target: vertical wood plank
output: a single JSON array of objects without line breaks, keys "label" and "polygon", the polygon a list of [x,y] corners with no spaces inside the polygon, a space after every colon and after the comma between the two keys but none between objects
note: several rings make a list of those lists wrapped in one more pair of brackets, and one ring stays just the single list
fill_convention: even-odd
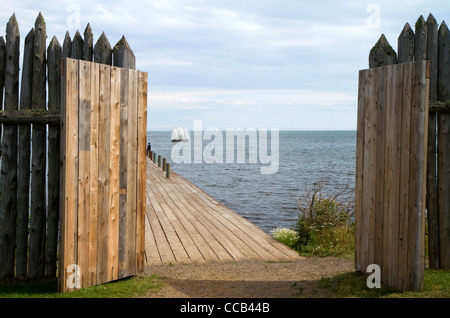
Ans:
[{"label": "vertical wood plank", "polygon": [[[16,270],[16,277],[21,277],[27,275],[29,223],[30,175],[30,163],[31,151],[30,147],[31,129],[31,125],[19,125],[19,147],[18,160],[17,199],[17,233]],[[34,29],[32,29],[25,38],[21,85],[20,98],[20,109],[31,109],[32,79],[33,71],[34,45]]]},{"label": "vertical wood plank", "polygon": [[[426,201],[428,229],[428,250],[429,268],[439,268],[439,230],[438,217],[439,213],[438,206],[437,169],[437,113],[429,113],[429,120],[428,143],[427,174],[427,197]],[[430,62],[430,101],[437,101],[438,91],[438,25],[434,17],[430,14],[427,20],[427,58]]]},{"label": "vertical wood plank", "polygon": [[129,99],[128,88],[129,71],[128,69],[120,68],[119,70],[121,74],[120,99],[120,155],[119,160],[120,172],[119,185],[120,183],[119,198],[120,205],[119,206],[119,277],[126,277],[125,270],[127,254],[126,250],[127,248],[126,244],[127,240],[127,223],[128,185],[128,181],[127,177],[128,171],[128,142],[129,138],[128,133],[128,117]]},{"label": "vertical wood plank", "polygon": [[367,75],[367,84],[365,88],[365,107],[364,111],[365,119],[365,129],[364,134],[365,138],[364,143],[364,175],[363,186],[364,190],[363,199],[363,211],[365,211],[361,219],[362,232],[361,239],[361,265],[364,271],[370,263],[370,251],[373,247],[370,237],[371,233],[371,217],[374,213],[376,199],[375,198],[376,164],[376,152],[377,140],[376,136],[377,130],[377,114],[376,103],[375,84],[374,79],[375,73],[374,69],[369,69]]},{"label": "vertical wood plank", "polygon": [[395,126],[395,98],[395,86],[396,70],[392,67],[386,68],[387,74],[385,80],[387,83],[387,95],[384,103],[380,101],[381,106],[383,103],[387,109],[385,115],[385,130],[391,132],[386,137],[386,142],[384,154],[386,163],[385,174],[381,181],[385,184],[385,197],[384,206],[381,208],[383,215],[375,231],[377,235],[382,237],[381,244],[377,247],[382,249],[382,255],[380,263],[376,263],[381,265],[381,276],[385,282],[389,282],[390,276],[393,275],[392,269],[392,265],[393,260],[390,256],[392,255],[392,245],[393,241],[392,232],[392,211],[394,186],[395,182],[395,177],[393,169],[393,162],[395,138],[395,131],[391,131]]},{"label": "vertical wood plank", "polygon": [[111,80],[110,75],[111,71],[110,67],[101,64],[100,68],[99,79],[100,83],[99,92],[99,142],[98,149],[99,157],[98,186],[99,192],[98,215],[98,252],[97,275],[98,283],[103,283],[107,281],[108,265],[108,253],[110,213],[109,207],[110,203],[109,197],[110,183],[110,123],[111,93]]},{"label": "vertical wood plank", "polygon": [[[450,114],[439,114],[438,119],[438,186],[438,207],[439,211],[438,222],[439,242],[439,268],[450,268],[450,214],[449,199],[450,195],[447,182],[450,182],[449,169],[450,162],[448,159],[450,155],[448,152],[450,133]],[[445,101],[450,99],[450,32],[444,21],[439,28],[438,41],[438,62],[439,66],[438,77],[438,101]]]},{"label": "vertical wood plank", "polygon": [[68,241],[66,237],[67,233],[66,200],[66,194],[65,189],[66,183],[65,172],[67,171],[66,166],[66,140],[67,136],[66,127],[66,106],[67,102],[66,98],[67,78],[68,78],[67,73],[68,66],[67,65],[67,59],[63,57],[61,64],[61,111],[60,134],[60,154],[61,158],[60,175],[60,242],[58,252],[59,252],[58,263],[57,290],[59,292],[66,292],[65,273],[66,260],[65,251],[65,246]]},{"label": "vertical wood plank", "polygon": [[[48,205],[46,259],[46,277],[56,277],[56,271],[57,247],[58,235],[58,226],[60,213],[59,209],[60,195],[59,182],[60,184],[60,126],[50,125],[48,129]],[[47,61],[48,73],[48,110],[53,111],[60,110],[61,106],[61,84],[60,75],[61,71],[62,47],[55,36],[51,42],[47,50],[48,62]]]},{"label": "vertical wood plank", "polygon": [[[16,221],[17,199],[17,127],[12,125],[3,125],[2,154],[2,162],[0,174],[0,260],[0,279],[14,276]],[[5,94],[4,105],[4,110],[17,110],[19,103],[19,58],[20,36],[18,24],[14,14],[10,19],[7,25],[6,34]]]},{"label": "vertical wood plank", "polygon": [[386,126],[386,135],[389,136],[389,149],[387,154],[389,162],[387,168],[390,174],[390,179],[387,183],[389,184],[387,202],[388,200],[388,218],[387,222],[389,230],[388,241],[388,245],[384,247],[389,251],[388,258],[389,256],[388,264],[391,269],[387,278],[390,285],[397,288],[398,279],[399,253],[399,229],[400,185],[400,174],[400,167],[401,129],[402,104],[403,102],[403,63],[392,67],[393,72],[392,77],[393,84],[392,89],[391,99],[388,105],[390,109],[386,117],[386,121],[389,122],[389,128]]},{"label": "vertical wood plank", "polygon": [[425,245],[425,202],[426,160],[427,158],[426,151],[428,127],[429,79],[429,62],[425,61],[417,61],[414,66],[414,77],[413,95],[411,107],[411,138],[410,177],[410,203],[411,211],[409,227],[409,231],[412,236],[409,242],[408,252],[410,257],[410,275],[409,288],[414,291],[420,290],[423,286],[424,261]]},{"label": "vertical wood plank", "polygon": [[146,151],[147,129],[147,87],[148,77],[147,73],[139,72],[138,85],[138,180],[137,178],[138,183],[137,214],[136,237],[137,272],[143,272],[145,263],[145,221],[146,191]]},{"label": "vertical wood plank", "polygon": [[450,158],[450,116],[447,114],[440,114],[438,118],[438,123],[439,127],[438,132],[438,168],[439,172],[438,181],[438,189],[439,193],[438,198],[439,213],[438,218],[438,255],[439,262],[438,264],[440,268],[448,268],[449,266],[450,251],[445,249],[450,245],[449,242],[450,238],[448,232],[450,232],[450,228],[448,220],[445,216],[450,214],[450,192],[449,188],[450,178],[449,164]]},{"label": "vertical wood plank", "polygon": [[[34,124],[32,131],[32,164],[31,187],[30,233],[29,270],[29,278],[42,278],[45,274],[45,257],[46,229],[46,151],[46,126]],[[32,109],[46,109],[46,26],[43,18],[40,13],[35,23],[34,52],[33,71],[32,88]]]},{"label": "vertical wood plank", "polygon": [[120,163],[120,110],[120,106],[121,98],[120,94],[121,78],[121,73],[119,68],[113,67],[111,69],[111,97],[110,122],[110,175],[109,177],[110,216],[108,250],[108,281],[118,279],[119,261],[119,215]]},{"label": "vertical wood plank", "polygon": [[138,92],[137,88],[138,80],[138,72],[133,70],[127,70],[128,74],[127,92],[128,96],[128,126],[123,128],[128,130],[127,135],[128,135],[127,146],[127,199],[126,222],[126,240],[125,244],[126,248],[126,270],[125,272],[127,276],[136,274],[136,234],[137,208],[137,187],[138,177],[137,175],[138,163]]},{"label": "vertical wood plank", "polygon": [[90,99],[91,103],[90,132],[90,163],[89,165],[90,171],[89,178],[90,198],[89,208],[90,206],[89,221],[89,254],[88,285],[91,286],[97,284],[97,266],[98,244],[98,213],[99,191],[99,149],[98,145],[99,137],[99,113],[100,75],[99,64],[95,63],[89,63],[91,80],[90,81],[91,86]]},{"label": "vertical wood plank", "polygon": [[427,174],[427,194],[426,205],[427,213],[428,235],[428,253],[429,267],[435,269],[439,268],[439,219],[438,196],[437,158],[437,137],[438,117],[441,117],[436,113],[429,113],[429,120],[428,143]]},{"label": "vertical wood plank", "polygon": [[82,283],[82,287],[88,287],[89,255],[89,232],[90,210],[90,186],[89,182],[90,170],[90,131],[91,126],[90,122],[91,118],[91,73],[90,64],[86,61],[80,61],[79,66],[79,76],[80,80],[79,91],[79,138],[78,142],[79,152],[79,169],[78,190],[79,192],[78,199],[78,265],[80,266]]},{"label": "vertical wood plank", "polygon": [[[77,265],[78,233],[77,225],[78,205],[78,125],[79,82],[78,80],[79,64],[79,60],[71,59],[64,59],[64,71],[63,92],[62,127],[62,138],[61,149],[63,160],[63,164],[61,169],[63,178],[61,183],[62,193],[61,195],[63,216],[62,220],[61,235],[62,240],[61,244],[62,264],[60,264],[59,287],[62,292],[71,291],[73,288],[67,284],[68,277],[74,273],[68,273],[68,266],[73,264]],[[70,282],[76,284],[75,280]],[[77,276],[73,275],[76,280]]]},{"label": "vertical wood plank", "polygon": [[412,107],[412,115],[417,114],[417,122],[419,131],[417,145],[418,149],[417,154],[418,167],[416,170],[417,180],[416,201],[415,203],[416,215],[413,219],[413,226],[415,242],[415,258],[413,267],[414,271],[414,280],[412,284],[412,290],[418,291],[423,288],[424,284],[425,256],[425,215],[426,193],[426,178],[427,156],[428,131],[429,115],[429,98],[430,76],[430,61],[423,60],[415,64],[416,72],[419,73],[415,84],[418,86],[414,93],[415,98]]},{"label": "vertical wood plank", "polygon": [[365,117],[364,113],[365,91],[367,71],[361,70],[359,72],[358,103],[357,126],[356,162],[356,170],[355,193],[355,269],[359,271],[364,271],[361,261],[361,257],[362,249],[361,250],[362,232],[361,220],[363,213],[363,191],[364,169],[364,131]]},{"label": "vertical wood plank", "polygon": [[410,207],[409,203],[410,199],[410,167],[410,161],[411,149],[410,145],[411,137],[411,109],[413,74],[413,63],[409,63],[404,66],[403,73],[403,92],[402,115],[401,138],[401,144],[400,153],[401,157],[400,182],[399,223],[399,256],[398,279],[397,285],[403,290],[407,289],[408,275],[408,246],[409,238],[408,233],[409,223]]},{"label": "vertical wood plank", "polygon": [[376,101],[375,107],[377,108],[377,137],[375,152],[376,152],[375,161],[376,170],[375,193],[375,206],[371,220],[370,232],[371,242],[369,246],[369,250],[371,254],[369,260],[369,264],[379,264],[383,270],[383,243],[386,239],[383,236],[384,217],[385,187],[386,185],[385,174],[386,132],[386,115],[388,99],[388,85],[391,76],[390,72],[393,68],[379,67],[375,69],[376,80],[375,81],[376,85],[374,94]]}]

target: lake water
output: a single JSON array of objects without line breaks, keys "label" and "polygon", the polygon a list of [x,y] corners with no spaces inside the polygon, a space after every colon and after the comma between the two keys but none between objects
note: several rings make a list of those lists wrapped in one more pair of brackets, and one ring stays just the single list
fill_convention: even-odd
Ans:
[{"label": "lake water", "polygon": [[[193,183],[218,201],[247,219],[268,233],[275,227],[294,228],[298,212],[295,198],[305,193],[305,185],[310,186],[325,176],[329,178],[329,184],[340,187],[349,182],[354,183],[356,158],[356,131],[280,131],[278,138],[269,131],[267,141],[260,137],[256,143],[251,145],[250,138],[245,139],[235,138],[233,144],[234,156],[233,160],[226,160],[230,148],[226,148],[227,136],[225,132],[215,136],[223,139],[223,163],[207,163],[207,156],[214,156],[219,153],[217,147],[212,151],[212,145],[218,145],[215,138],[201,134],[205,140],[201,141],[203,151],[193,145],[200,139],[186,143],[172,143],[170,131],[148,132],[147,139],[151,144],[153,151],[165,158],[171,163],[171,170]],[[190,163],[183,162],[179,163],[182,151],[175,151],[172,157],[172,147],[184,147],[189,150]],[[272,168],[277,168],[275,174],[261,174],[261,167],[270,167],[269,163],[260,154],[261,150],[268,158],[272,157]],[[238,149],[245,149],[245,163],[238,163],[237,155]],[[279,165],[275,166],[275,153],[279,155]],[[256,163],[251,163],[249,159],[257,157]],[[257,136],[262,137],[261,132],[257,131]],[[196,155],[199,162],[194,164]],[[195,134],[191,131],[191,140]],[[271,144],[277,140],[278,144]],[[238,148],[243,144],[245,148]],[[264,148],[264,143],[268,148]]]}]

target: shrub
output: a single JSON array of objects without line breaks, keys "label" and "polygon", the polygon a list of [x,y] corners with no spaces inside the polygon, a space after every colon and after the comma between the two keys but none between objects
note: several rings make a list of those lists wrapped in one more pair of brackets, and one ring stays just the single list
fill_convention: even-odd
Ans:
[{"label": "shrub", "polygon": [[271,233],[273,238],[278,241],[286,245],[291,248],[293,248],[297,242],[299,238],[298,234],[295,230],[284,228],[276,228],[271,231]]},{"label": "shrub", "polygon": [[[324,190],[325,180],[321,180],[312,188],[308,190],[302,200],[298,200],[298,207],[300,211],[295,229],[298,234],[298,239],[294,246],[295,249],[304,254],[319,255],[339,255],[352,253],[354,245],[354,208],[353,189],[348,182],[343,189],[339,190],[335,189],[326,195]],[[344,204],[336,202],[339,199],[346,203]]]}]

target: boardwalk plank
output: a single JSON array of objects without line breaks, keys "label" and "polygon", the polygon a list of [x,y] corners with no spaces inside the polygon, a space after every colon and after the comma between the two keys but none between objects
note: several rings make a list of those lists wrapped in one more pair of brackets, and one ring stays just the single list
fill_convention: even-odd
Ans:
[{"label": "boardwalk plank", "polygon": [[[261,258],[269,260],[275,257],[283,257],[284,245],[281,245],[250,222],[224,206],[199,189],[195,190],[195,191],[200,199],[207,203],[207,206],[216,213],[211,214],[216,218],[232,232],[236,234],[254,253],[258,254]],[[178,184],[188,191],[195,186],[184,180],[186,182],[178,182]],[[271,244],[276,243],[276,248]],[[180,176],[176,177],[183,180]]]},{"label": "boardwalk plank", "polygon": [[297,253],[283,244],[276,241],[269,235],[238,214],[222,205],[185,179],[173,172],[169,179],[165,179],[165,173],[147,158],[146,248],[147,264],[153,264],[173,262],[211,262],[252,260],[281,261],[295,260],[301,258]]}]

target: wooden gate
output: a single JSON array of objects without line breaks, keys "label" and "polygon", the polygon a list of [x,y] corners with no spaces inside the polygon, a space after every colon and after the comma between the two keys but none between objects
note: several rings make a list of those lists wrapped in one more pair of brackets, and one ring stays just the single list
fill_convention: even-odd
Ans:
[{"label": "wooden gate", "polygon": [[424,61],[414,62],[374,68],[360,71],[359,76],[356,179],[356,236],[355,265],[357,270],[364,272],[370,264],[380,265],[382,282],[399,290],[418,290],[422,288],[425,256],[425,215],[428,119],[429,95],[429,61]]},{"label": "wooden gate", "polygon": [[115,280],[142,272],[144,265],[144,253],[145,182],[147,86],[147,73],[74,59],[64,59],[62,70],[62,103],[61,152],[63,160],[61,187],[61,243],[58,287],[60,291],[67,291]]}]

